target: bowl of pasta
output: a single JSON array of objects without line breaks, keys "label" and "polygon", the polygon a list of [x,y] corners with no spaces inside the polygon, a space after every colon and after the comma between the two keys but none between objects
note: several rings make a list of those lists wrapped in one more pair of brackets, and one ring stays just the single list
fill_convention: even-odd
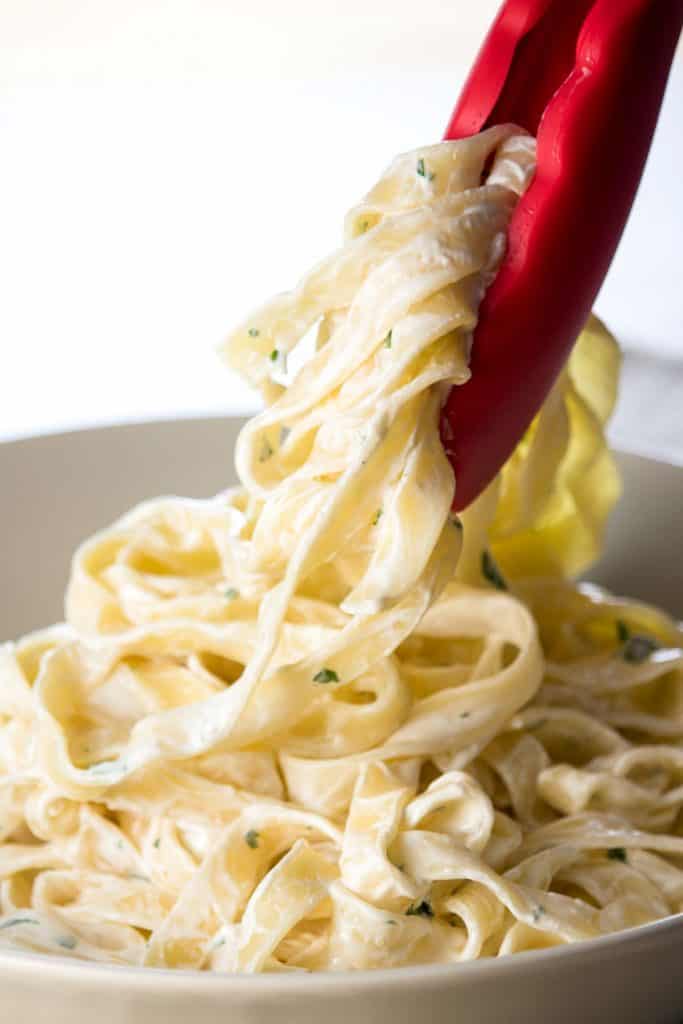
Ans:
[{"label": "bowl of pasta", "polygon": [[[240,1021],[343,1020],[408,1022],[427,1012],[430,1020],[511,1021],[674,1020],[683,1003],[680,957],[683,917],[674,915],[682,894],[679,870],[666,855],[667,815],[672,802],[665,759],[654,772],[647,762],[652,743],[626,741],[610,753],[611,733],[629,735],[624,707],[620,726],[601,713],[598,738],[573,728],[565,734],[590,748],[567,761],[574,766],[635,758],[638,772],[617,771],[636,808],[605,838],[590,837],[605,812],[555,812],[555,822],[580,822],[571,842],[547,846],[563,867],[544,865],[538,838],[558,824],[540,824],[526,861],[538,875],[523,880],[511,869],[515,887],[534,894],[528,923],[517,918],[519,955],[479,957],[473,961],[382,967],[387,932],[402,925],[434,926],[423,900],[366,921],[362,937],[351,931],[344,938],[359,956],[368,942],[376,953],[371,970],[269,973],[258,976],[125,962],[130,940],[114,945],[115,929],[134,927],[143,937],[152,934],[154,913],[167,918],[173,907],[155,908],[179,854],[165,824],[146,846],[135,817],[171,818],[174,828],[185,828],[184,858],[196,868],[203,856],[188,839],[203,826],[191,807],[191,780],[157,779],[115,811],[108,803],[53,796],[40,780],[42,808],[25,806],[25,824],[3,844],[2,936],[21,931],[21,942],[0,948],[3,1010],[21,1020],[44,1014],[55,1023],[92,1018],[102,1022]],[[61,619],[61,598],[73,550],[102,523],[111,522],[150,493],[190,495],[186,508],[208,509],[227,482],[223,468],[241,425],[236,420],[214,419],[118,426],[0,444],[0,471],[14,484],[0,507],[3,547],[2,637],[29,635],[43,622]],[[672,556],[678,542],[676,512],[683,500],[683,469],[632,455],[617,456],[625,491],[612,521],[605,554],[591,576],[614,593],[630,592],[679,614],[683,580]],[[605,874],[605,889],[590,907],[627,915],[629,929],[565,942],[553,932],[539,931],[533,919],[552,897],[550,876],[554,874],[557,899],[579,890],[580,870],[571,878],[572,853],[586,841],[601,847],[579,855],[581,870]],[[497,913],[491,878],[459,886],[449,914],[479,939]],[[537,700],[508,736],[532,736],[546,752],[548,778],[564,763],[544,717],[566,715],[565,703]],[[19,683],[3,665],[4,736],[19,713]],[[53,879],[59,894],[49,908],[19,891],[42,877]],[[240,825],[243,854],[257,854],[269,828],[261,817],[252,830]],[[475,803],[460,791],[455,804],[460,822],[472,833],[481,827]],[[75,805],[105,819],[116,832],[99,840],[93,822],[68,823]],[[619,603],[619,621],[656,614],[633,600]],[[201,796],[209,819],[229,818],[219,800]],[[281,807],[282,790],[262,795],[264,805]],[[334,791],[340,783],[320,776],[321,790]],[[38,818],[40,812],[52,817],[51,838]],[[639,671],[645,662],[624,662],[619,671]],[[126,924],[125,902],[141,905]],[[495,825],[491,835],[501,844],[508,834]],[[531,770],[516,747],[520,775]],[[655,749],[670,752],[670,742],[660,735]],[[150,549],[162,539],[152,530],[146,541]],[[314,933],[324,919],[312,914],[309,926]],[[39,858],[46,841],[54,847],[47,860]],[[12,865],[8,859],[19,845],[22,861]],[[606,806],[618,806],[619,783]],[[125,899],[114,889],[115,879],[126,886]],[[140,897],[141,886],[154,887],[154,896]],[[596,589],[589,600],[612,601]],[[190,523],[185,522],[187,548],[192,546]],[[445,786],[439,802],[454,800]],[[75,955],[88,936],[84,959]],[[240,784],[247,790],[258,789],[253,780]],[[585,610],[571,613],[574,627]],[[371,799],[380,805],[390,790]],[[644,842],[643,830],[658,837]]]},{"label": "bowl of pasta", "polygon": [[591,315],[543,405],[496,478],[457,515],[457,480],[447,452],[457,449],[457,415],[446,432],[441,411],[471,376],[470,357],[480,301],[502,261],[511,213],[534,172],[535,141],[510,125],[401,155],[346,219],[344,244],[294,287],[257,309],[231,332],[222,352],[262,397],[265,409],[250,420],[194,420],[115,426],[0,445],[2,566],[0,677],[0,970],[3,1010],[23,1021],[46,1015],[56,1024],[88,1016],[103,1024],[326,1022],[472,1021],[673,1021],[683,1010],[683,825],[683,647],[678,512],[683,503],[683,469],[610,451],[605,430],[617,396],[620,350],[604,324]]}]

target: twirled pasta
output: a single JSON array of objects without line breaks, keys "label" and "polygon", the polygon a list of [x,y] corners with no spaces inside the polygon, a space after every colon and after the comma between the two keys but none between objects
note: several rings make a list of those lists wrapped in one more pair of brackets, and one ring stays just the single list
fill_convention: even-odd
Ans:
[{"label": "twirled pasta", "polygon": [[619,484],[602,432],[615,398],[619,351],[601,324],[592,319],[538,418],[494,485],[459,519],[450,513],[455,483],[439,439],[438,416],[446,390],[467,380],[469,347],[480,301],[503,255],[508,218],[534,170],[534,142],[510,126],[400,156],[347,220],[345,244],[298,285],[259,310],[228,339],[227,357],[264,395],[267,409],[243,428],[235,455],[242,486],[203,502],[169,497],[144,504],[82,546],[75,557],[67,595],[67,623],[7,645],[0,651],[0,944],[97,961],[247,972],[360,968],[465,960],[588,938],[678,911],[683,903],[681,804],[683,800],[683,658],[679,628],[657,611],[568,583],[598,552],[605,520]]}]

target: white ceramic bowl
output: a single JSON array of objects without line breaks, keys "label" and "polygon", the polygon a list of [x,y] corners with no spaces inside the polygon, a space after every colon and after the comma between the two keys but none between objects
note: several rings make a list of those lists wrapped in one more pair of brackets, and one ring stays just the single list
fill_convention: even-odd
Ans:
[{"label": "white ceramic bowl", "polygon": [[[55,1024],[254,1024],[431,1024],[606,1024],[679,1024],[683,1019],[683,914],[627,932],[571,946],[451,967],[438,966],[332,975],[282,976],[228,976],[100,966],[22,954],[0,953],[0,1020],[23,1024],[39,1020]],[[232,453],[239,420],[202,419],[111,427],[0,444],[0,538],[0,638],[7,639],[60,618],[70,556],[77,543],[142,499],[162,493],[208,496],[233,481]],[[615,590],[652,600],[683,617],[683,565],[678,528],[683,501],[683,469],[631,455],[620,455],[626,493],[611,524],[607,554],[591,577]]]}]

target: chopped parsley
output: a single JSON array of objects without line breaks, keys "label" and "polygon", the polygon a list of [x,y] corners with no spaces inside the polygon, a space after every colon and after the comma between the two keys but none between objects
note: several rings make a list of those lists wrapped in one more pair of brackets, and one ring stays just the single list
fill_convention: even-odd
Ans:
[{"label": "chopped parsley", "polygon": [[466,719],[466,718],[470,717],[471,713],[469,710],[466,710],[461,712],[459,717],[462,719]]},{"label": "chopped parsley", "polygon": [[57,939],[57,944],[63,948],[69,950],[73,950],[77,946],[78,940],[72,936],[67,935],[61,936]]},{"label": "chopped parsley", "polygon": [[359,227],[359,231],[362,233],[366,232],[369,226],[369,221],[367,220],[363,220],[362,222],[361,220]]},{"label": "chopped parsley", "polygon": [[275,362],[278,360],[279,356],[279,350],[276,348],[271,351],[271,352],[269,357],[271,362]]},{"label": "chopped parsley", "polygon": [[633,634],[628,625],[622,620],[616,620],[617,641],[622,648],[622,658],[629,663],[638,664],[648,659],[653,652],[658,649],[659,645],[655,639],[645,634]]},{"label": "chopped parsley", "polygon": [[532,919],[534,923],[538,923],[544,915],[546,913],[545,908],[539,904],[534,907],[532,914]]},{"label": "chopped parsley", "polygon": [[618,643],[622,645],[626,644],[631,637],[631,632],[629,626],[622,620],[620,619],[616,621],[616,630]]},{"label": "chopped parsley", "polygon": [[396,920],[391,919],[387,919],[385,923],[389,926],[396,926],[397,924]]},{"label": "chopped parsley", "polygon": [[434,912],[430,902],[424,900],[417,904],[413,905],[406,910],[406,916],[419,916],[429,918],[434,918]]},{"label": "chopped parsley", "polygon": [[338,674],[332,669],[325,667],[318,672],[313,678],[314,682],[322,684],[325,684],[333,682],[338,682],[339,680]]},{"label": "chopped parsley", "polygon": [[40,923],[36,919],[28,917],[16,917],[2,923],[0,923],[0,930],[2,930],[24,924],[37,925]]},{"label": "chopped parsley", "polygon": [[635,634],[630,636],[622,651],[622,656],[624,660],[630,663],[637,664],[647,660],[659,647],[658,643],[653,638],[646,635],[637,635]]},{"label": "chopped parsley", "polygon": [[482,553],[481,560],[481,571],[483,576],[496,588],[500,590],[507,590],[507,584],[489,550],[485,549]]},{"label": "chopped parsley", "polygon": [[379,508],[373,518],[372,523],[373,526],[377,525],[383,513],[383,509]]},{"label": "chopped parsley", "polygon": [[153,846],[156,850],[160,848],[161,840],[162,839],[158,838],[154,841]]},{"label": "chopped parsley", "polygon": [[261,449],[259,457],[259,462],[264,462],[271,458],[274,453],[271,445],[267,438],[264,437],[262,440]]},{"label": "chopped parsley", "polygon": [[627,850],[621,847],[607,849],[607,855],[608,859],[618,861],[623,863],[627,863]]},{"label": "chopped parsley", "polygon": [[464,527],[462,522],[457,515],[452,514],[449,516],[449,520],[452,526],[459,531],[463,531]]},{"label": "chopped parsley", "polygon": [[426,170],[425,163],[423,158],[419,158],[417,162],[417,174],[422,177],[427,179],[428,181],[432,181],[436,175],[432,172],[429,172]]},{"label": "chopped parsley", "polygon": [[393,329],[390,329],[384,340],[384,345],[387,349],[392,347],[392,341]]},{"label": "chopped parsley", "polygon": [[231,601],[237,599],[239,596],[239,592],[236,588],[232,587],[227,587],[224,592],[224,595],[226,599]]},{"label": "chopped parsley", "polygon": [[258,337],[260,333],[261,332],[257,329],[252,327],[253,328],[249,328],[248,333],[250,337]]},{"label": "chopped parsley", "polygon": [[257,830],[251,829],[246,832],[244,837],[247,845],[252,849],[257,849],[259,845],[260,834]]}]

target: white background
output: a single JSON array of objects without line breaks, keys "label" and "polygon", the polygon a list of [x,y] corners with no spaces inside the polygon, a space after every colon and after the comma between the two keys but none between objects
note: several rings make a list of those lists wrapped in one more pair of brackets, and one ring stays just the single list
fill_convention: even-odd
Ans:
[{"label": "white background", "polygon": [[[497,6],[497,0],[339,0],[90,0],[0,0],[0,348],[0,438],[99,422],[213,411],[242,411],[256,407],[254,397],[219,364],[213,350],[229,327],[263,297],[292,285],[301,272],[338,242],[343,211],[364,192],[394,153],[440,138],[461,82]],[[679,56],[639,201],[597,306],[628,348],[683,357],[683,318],[681,169],[683,165],[683,61]],[[657,415],[658,385],[644,413]],[[679,380],[674,363],[661,380]]]}]

